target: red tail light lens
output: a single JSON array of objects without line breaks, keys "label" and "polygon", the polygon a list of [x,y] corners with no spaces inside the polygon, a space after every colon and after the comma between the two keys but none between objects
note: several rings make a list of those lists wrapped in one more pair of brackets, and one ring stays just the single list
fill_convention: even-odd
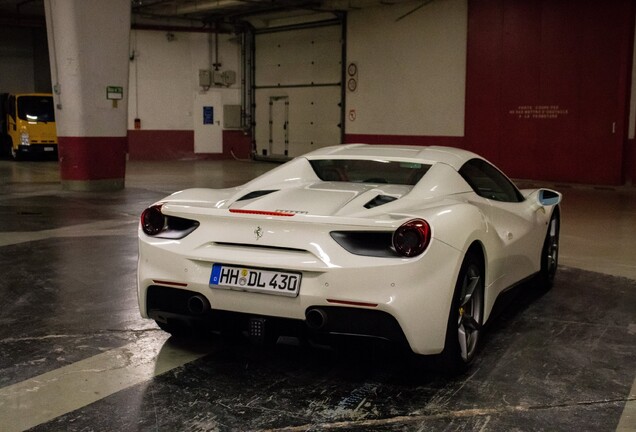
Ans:
[{"label": "red tail light lens", "polygon": [[405,257],[414,257],[423,253],[429,245],[431,238],[431,230],[429,225],[424,219],[414,219],[405,223],[398,228],[393,235],[393,246],[398,254]]},{"label": "red tail light lens", "polygon": [[142,229],[148,236],[153,236],[163,231],[167,224],[166,222],[166,218],[161,212],[161,205],[157,205],[148,208],[144,210],[141,216],[141,223]]},{"label": "red tail light lens", "polygon": [[141,228],[146,235],[158,238],[169,239],[182,239],[194,231],[199,225],[198,221],[179,217],[166,215],[162,213],[162,205],[155,205],[144,210],[141,216]]}]

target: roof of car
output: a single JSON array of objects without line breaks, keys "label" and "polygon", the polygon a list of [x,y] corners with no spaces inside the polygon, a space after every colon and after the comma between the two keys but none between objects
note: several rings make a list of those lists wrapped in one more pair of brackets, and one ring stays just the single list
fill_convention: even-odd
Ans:
[{"label": "roof of car", "polygon": [[389,145],[349,144],[322,148],[302,156],[311,159],[335,158],[339,159],[348,158],[384,158],[393,159],[416,160],[423,162],[439,162],[447,164],[458,170],[465,162],[471,159],[480,157],[474,153],[464,150],[451,147],[437,146],[423,146]]}]

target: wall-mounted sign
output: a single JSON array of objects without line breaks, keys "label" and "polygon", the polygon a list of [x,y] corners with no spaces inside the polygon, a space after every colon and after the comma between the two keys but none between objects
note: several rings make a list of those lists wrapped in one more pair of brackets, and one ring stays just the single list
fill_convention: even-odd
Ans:
[{"label": "wall-mounted sign", "polygon": [[347,87],[349,91],[354,92],[356,91],[358,83],[357,81],[358,79],[358,68],[356,63],[353,62],[348,65],[347,72],[349,76],[348,80],[347,81]]},{"label": "wall-mounted sign", "polygon": [[110,100],[119,100],[123,99],[123,87],[117,86],[107,86],[107,99]]},{"label": "wall-mounted sign", "polygon": [[561,107],[558,105],[521,105],[514,109],[509,110],[509,114],[515,116],[519,119],[557,119],[562,116],[569,114],[569,110]]},{"label": "wall-mounted sign", "polygon": [[212,106],[203,106],[203,124],[205,125],[210,124],[214,124],[214,107]]}]

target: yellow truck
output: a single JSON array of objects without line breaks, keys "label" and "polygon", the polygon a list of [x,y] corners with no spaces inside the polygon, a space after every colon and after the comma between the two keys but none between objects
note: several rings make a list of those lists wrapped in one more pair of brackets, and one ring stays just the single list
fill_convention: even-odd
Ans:
[{"label": "yellow truck", "polygon": [[9,154],[16,160],[27,156],[46,155],[57,158],[58,143],[57,139],[53,96],[49,93],[31,93],[9,94],[5,93],[0,96],[1,132],[0,138],[5,152]]}]

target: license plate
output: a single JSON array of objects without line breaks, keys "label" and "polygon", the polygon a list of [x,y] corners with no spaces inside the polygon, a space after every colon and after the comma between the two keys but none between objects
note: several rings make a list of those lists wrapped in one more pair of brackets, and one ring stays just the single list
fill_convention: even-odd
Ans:
[{"label": "license plate", "polygon": [[49,152],[50,152],[54,151],[54,147],[44,147],[44,151]]},{"label": "license plate", "polygon": [[271,294],[295,297],[298,295],[301,281],[301,274],[299,273],[276,271],[278,270],[259,269],[230,266],[219,264],[213,265],[209,284],[211,288],[222,288]]}]

